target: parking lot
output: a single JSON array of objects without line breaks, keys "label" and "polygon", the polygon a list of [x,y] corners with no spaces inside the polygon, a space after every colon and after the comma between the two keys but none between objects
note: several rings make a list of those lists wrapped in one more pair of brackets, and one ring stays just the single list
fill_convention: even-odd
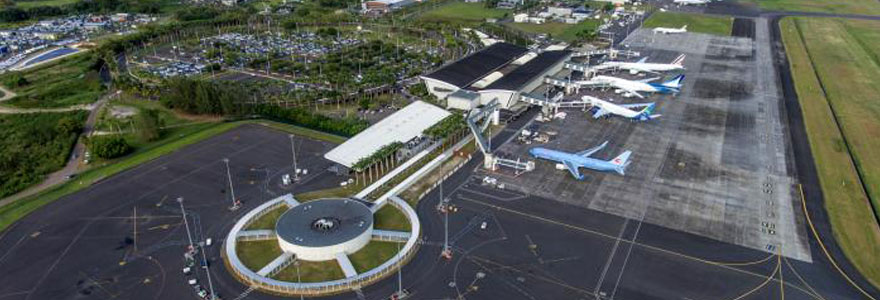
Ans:
[{"label": "parking lot", "polygon": [[[749,38],[712,36],[703,34],[655,35],[647,30],[638,30],[624,42],[653,61],[668,62],[681,53],[687,54],[684,86],[680,95],[657,95],[644,99],[626,99],[607,91],[600,96],[626,103],[655,101],[662,118],[638,123],[618,118],[595,120],[578,110],[569,110],[567,118],[538,125],[541,131],[559,132],[548,144],[538,144],[547,148],[578,152],[609,140],[609,147],[593,156],[608,160],[625,150],[633,151],[633,161],[624,176],[582,170],[587,177],[584,181],[577,181],[565,170],[557,170],[552,162],[538,161],[536,171],[516,176],[509,172],[489,173],[503,181],[507,188],[703,236],[772,253],[779,251],[791,258],[810,261],[811,257],[806,241],[802,213],[792,204],[801,201],[791,166],[790,144],[776,80],[774,76],[765,21],[757,21],[759,43]],[[513,142],[501,146],[498,151],[513,157],[528,158],[527,151],[535,146]],[[582,90],[575,98],[583,94],[597,95],[597,92]]]},{"label": "parking lot", "polygon": [[[223,299],[232,299],[248,289],[229,276],[220,257],[220,243],[237,218],[264,201],[289,192],[298,193],[337,186],[345,179],[325,170],[332,164],[321,156],[335,145],[330,143],[297,138],[298,167],[310,171],[299,184],[284,187],[280,178],[292,169],[290,139],[286,133],[255,125],[245,125],[117,175],[82,191],[63,198],[22,219],[0,238],[0,299],[196,299],[196,293],[186,280],[195,279],[207,290],[211,285]],[[177,197],[183,197],[193,241],[199,243],[211,238],[216,245],[205,248],[212,281],[210,285],[205,270],[196,265],[191,276],[183,275],[185,247],[189,244]],[[241,210],[230,211],[231,201],[226,168],[222,158],[228,158],[234,185],[235,196],[243,202]]]}]

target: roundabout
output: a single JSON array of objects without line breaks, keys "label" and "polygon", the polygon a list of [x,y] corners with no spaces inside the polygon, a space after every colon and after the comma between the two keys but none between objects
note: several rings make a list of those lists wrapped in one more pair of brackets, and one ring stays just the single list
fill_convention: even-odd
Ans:
[{"label": "roundabout", "polygon": [[[288,194],[266,202],[250,211],[237,221],[224,242],[223,256],[225,264],[236,279],[257,290],[282,295],[325,295],[346,292],[368,285],[393,273],[415,254],[420,230],[419,222],[415,212],[405,201],[394,196],[385,201],[369,202],[355,199],[339,198],[322,199],[301,203]],[[373,228],[386,216],[389,209],[409,222],[408,230]]]}]

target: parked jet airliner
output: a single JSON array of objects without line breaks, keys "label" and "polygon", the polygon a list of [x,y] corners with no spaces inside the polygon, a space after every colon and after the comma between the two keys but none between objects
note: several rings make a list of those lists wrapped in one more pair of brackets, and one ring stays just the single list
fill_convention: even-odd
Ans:
[{"label": "parked jet airliner", "polygon": [[687,32],[687,25],[685,25],[680,28],[657,27],[653,29],[653,33],[674,34],[683,33]]},{"label": "parked jet airliner", "polygon": [[651,73],[658,73],[662,72],[683,70],[685,69],[683,65],[685,57],[685,54],[681,54],[670,63],[647,63],[647,56],[636,62],[619,62],[617,61],[605,62],[599,65],[600,69],[614,68],[627,70],[634,75],[642,72]]},{"label": "parked jet airliner", "polygon": [[609,86],[636,96],[640,98],[645,98],[640,92],[659,93],[679,93],[685,76],[679,75],[670,80],[659,84],[649,82],[660,78],[653,78],[637,81],[608,76],[600,75],[594,77],[589,80],[577,82],[583,87]]},{"label": "parked jet airliner", "polygon": [[582,100],[591,104],[594,118],[598,119],[598,118],[610,115],[615,115],[627,118],[636,121],[646,121],[660,117],[661,115],[657,114],[653,114],[656,104],[652,103],[620,104],[616,104],[590,96],[583,96]]},{"label": "parked jet airliner", "polygon": [[529,152],[534,158],[544,159],[560,163],[566,167],[573,177],[579,180],[583,180],[585,176],[579,172],[580,167],[586,168],[598,171],[614,171],[624,176],[625,170],[630,163],[629,159],[632,153],[631,151],[625,151],[613,159],[608,161],[601,160],[589,157],[594,153],[606,147],[608,143],[607,141],[596,147],[576,153],[571,153],[539,147],[530,149]]}]

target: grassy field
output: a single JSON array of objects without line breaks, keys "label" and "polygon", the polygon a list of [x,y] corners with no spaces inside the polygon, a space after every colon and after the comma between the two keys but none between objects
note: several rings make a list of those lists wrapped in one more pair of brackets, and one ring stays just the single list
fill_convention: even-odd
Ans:
[{"label": "grassy field", "polygon": [[[61,107],[95,102],[105,90],[100,81],[98,72],[100,68],[96,57],[90,53],[80,53],[57,61],[48,63],[31,69],[19,72],[10,72],[0,75],[0,82],[18,95],[3,103],[9,105],[26,108]],[[23,77],[17,84],[12,84],[12,78]]]},{"label": "grassy field", "polygon": [[754,3],[764,10],[789,11],[821,12],[830,13],[869,14],[876,15],[880,14],[880,2],[873,0],[747,0]]},{"label": "grassy field", "polygon": [[70,113],[52,113],[0,115],[0,147],[0,198],[16,193],[42,181],[44,176],[63,168],[74,145],[79,132],[79,128],[85,121],[87,112],[72,112]]},{"label": "grassy field", "polygon": [[282,214],[288,210],[288,206],[282,206],[268,212],[247,226],[244,230],[270,229],[273,230],[276,228],[276,223]]},{"label": "grassy field", "polygon": [[298,201],[303,202],[315,200],[325,198],[336,198],[352,196],[366,186],[360,185],[356,186],[353,184],[342,187],[338,187],[296,194],[294,196]]},{"label": "grassy field", "polygon": [[250,241],[238,242],[236,246],[236,253],[241,262],[249,269],[256,272],[265,266],[270,262],[282,254],[282,252],[277,241],[275,240],[266,240],[262,241]]},{"label": "grassy field", "polygon": [[398,247],[403,247],[402,244],[391,242],[386,242],[372,241],[361,249],[353,254],[349,255],[349,259],[357,272],[362,273],[370,270],[378,266],[392,258],[398,253]]},{"label": "grassy field", "polygon": [[555,22],[550,22],[542,24],[524,23],[507,23],[506,25],[518,30],[529,33],[538,34],[547,34],[562,41],[571,42],[577,39],[576,35],[577,33],[587,29],[596,29],[599,24],[599,20],[589,19],[577,24],[570,24]]},{"label": "grassy field", "polygon": [[72,4],[77,2],[80,0],[34,0],[30,1],[15,1],[16,7],[24,9],[41,6],[59,6],[63,5]]},{"label": "grassy field", "polygon": [[299,265],[291,264],[276,274],[273,278],[278,280],[292,282],[317,282],[341,279],[345,277],[343,272],[335,260],[331,260],[329,261],[314,262],[306,261],[298,261]]},{"label": "grassy field", "polygon": [[98,181],[120,172],[137,166],[164,155],[174,152],[179,149],[233,129],[243,124],[253,123],[262,124],[272,124],[276,128],[292,133],[307,136],[311,135],[326,140],[333,140],[340,137],[327,134],[323,134],[313,130],[262,120],[248,121],[224,123],[202,123],[180,128],[176,128],[164,138],[148,146],[137,149],[134,153],[105,165],[100,165],[78,175],[77,180],[64,183],[32,196],[20,200],[0,208],[0,232],[16,221],[33,211],[64,196],[78,191],[85,188]]},{"label": "grassy field", "polygon": [[662,27],[678,28],[687,25],[688,32],[695,32],[726,36],[731,35],[733,19],[732,17],[712,16],[701,14],[680,13],[666,12],[657,12],[653,14],[644,22],[643,27],[649,28]]},{"label": "grassy field", "polygon": [[131,131],[131,118],[115,118],[109,112],[112,107],[127,108],[133,109],[138,113],[147,110],[156,110],[160,123],[166,127],[173,127],[182,126],[186,124],[203,121],[211,121],[216,119],[209,117],[183,115],[176,112],[163,106],[157,101],[138,99],[124,94],[121,99],[115,98],[103,108],[96,125],[96,130],[109,131],[116,131],[120,129],[124,131]]},{"label": "grassy field", "polygon": [[837,241],[847,256],[861,273],[875,286],[880,286],[880,243],[880,233],[869,205],[869,198],[864,192],[862,182],[874,200],[880,199],[880,140],[876,139],[880,131],[880,108],[878,80],[880,76],[880,66],[878,62],[880,22],[850,21],[831,19],[785,18],[780,25],[804,119],[833,231]]},{"label": "grassy field", "polygon": [[374,229],[379,229],[405,231],[410,231],[411,227],[408,220],[402,212],[394,206],[389,204],[378,210],[374,215]]},{"label": "grassy field", "polygon": [[481,23],[487,18],[502,18],[510,12],[498,9],[492,9],[486,8],[484,3],[474,3],[454,2],[440,7],[436,9],[426,12],[420,16],[419,20],[427,22],[439,22],[469,24]]}]

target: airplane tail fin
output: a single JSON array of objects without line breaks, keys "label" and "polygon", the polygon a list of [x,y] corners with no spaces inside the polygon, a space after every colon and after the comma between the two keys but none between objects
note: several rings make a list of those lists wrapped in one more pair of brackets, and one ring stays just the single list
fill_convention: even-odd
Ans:
[{"label": "airplane tail fin", "polygon": [[685,30],[687,30],[687,26],[689,25],[685,25],[680,29]]},{"label": "airplane tail fin", "polygon": [[682,81],[683,81],[685,77],[686,76],[682,74],[677,76],[670,80],[663,83],[662,86],[669,88],[680,89],[682,85]]},{"label": "airplane tail fin", "polygon": [[627,150],[622,153],[610,161],[610,163],[616,166],[615,171],[621,175],[625,175],[625,171],[626,167],[630,164],[630,157],[632,152]]},{"label": "airplane tail fin", "polygon": [[671,62],[672,65],[683,66],[684,60],[686,56],[685,54],[680,54],[676,59]]},{"label": "airplane tail fin", "polygon": [[639,113],[639,117],[638,119],[642,121],[650,120],[662,116],[658,114],[653,114],[654,111],[656,107],[656,103],[652,103],[646,107]]}]

